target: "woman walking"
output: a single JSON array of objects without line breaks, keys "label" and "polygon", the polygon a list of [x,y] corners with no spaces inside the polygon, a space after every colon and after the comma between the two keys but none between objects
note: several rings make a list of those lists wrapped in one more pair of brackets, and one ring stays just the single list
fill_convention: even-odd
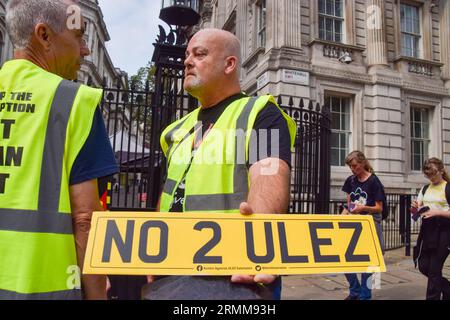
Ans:
[{"label": "woman walking", "polygon": [[417,241],[417,245],[414,251],[414,261],[419,267],[420,272],[428,278],[426,297],[427,300],[450,300],[450,282],[442,276],[442,270],[445,262],[450,252],[450,209],[449,205],[450,191],[450,178],[441,160],[436,158],[431,158],[424,163],[423,170],[424,175],[431,183],[423,187],[418,196],[417,200],[411,205],[421,213],[422,221],[419,237]]},{"label": "woman walking", "polygon": [[[351,170],[352,174],[346,181],[342,189],[347,195],[347,207],[346,214],[370,214],[374,219],[379,241],[384,252],[384,244],[381,224],[382,218],[383,204],[386,200],[383,186],[381,182],[375,174],[369,162],[361,151],[353,151],[347,157],[345,162]],[[347,274],[345,275],[349,283],[349,294],[345,300],[370,300],[372,296],[371,287],[371,273],[363,273],[361,276],[361,281],[360,283],[357,274]]]}]

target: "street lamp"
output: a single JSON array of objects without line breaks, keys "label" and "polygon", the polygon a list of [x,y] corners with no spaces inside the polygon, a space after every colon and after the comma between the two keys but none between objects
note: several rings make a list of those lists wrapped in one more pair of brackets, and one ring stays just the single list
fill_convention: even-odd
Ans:
[{"label": "street lamp", "polygon": [[200,16],[198,12],[199,8],[199,0],[162,0],[162,6],[159,18],[168,24],[170,29],[169,33],[167,33],[162,26],[159,26],[160,32],[156,43],[162,44],[175,45],[181,46],[186,45],[191,28],[196,25],[200,19]]},{"label": "street lamp", "polygon": [[165,22],[170,25],[183,26],[192,26],[197,24],[200,18],[199,11],[199,0],[162,0],[162,7],[159,18]]}]

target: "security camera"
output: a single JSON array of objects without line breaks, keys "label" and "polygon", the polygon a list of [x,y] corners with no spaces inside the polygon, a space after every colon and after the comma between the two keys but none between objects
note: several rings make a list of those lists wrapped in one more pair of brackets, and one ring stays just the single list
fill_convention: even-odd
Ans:
[{"label": "security camera", "polygon": [[344,63],[349,64],[352,62],[353,62],[353,60],[349,53],[348,52],[344,52],[346,53],[343,53],[341,57],[338,59],[339,61]]}]

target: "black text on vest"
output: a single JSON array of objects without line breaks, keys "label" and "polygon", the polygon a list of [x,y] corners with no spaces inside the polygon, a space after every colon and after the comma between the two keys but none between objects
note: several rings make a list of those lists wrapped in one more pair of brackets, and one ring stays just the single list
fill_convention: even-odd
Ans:
[{"label": "black text on vest", "polygon": [[[22,164],[23,153],[24,149],[23,147],[7,146],[0,146],[0,167],[20,167]],[[15,120],[2,119],[0,122],[0,134],[1,142],[5,141],[11,138],[12,128],[15,124]],[[10,178],[10,174],[0,173],[0,194],[5,194],[6,181]]]},{"label": "black text on vest", "polygon": [[[0,112],[28,113],[35,113],[36,105],[32,103],[26,103],[31,102],[33,94],[26,92],[14,92],[8,93],[4,92],[0,92]],[[5,98],[7,99],[6,102],[2,102]]]}]

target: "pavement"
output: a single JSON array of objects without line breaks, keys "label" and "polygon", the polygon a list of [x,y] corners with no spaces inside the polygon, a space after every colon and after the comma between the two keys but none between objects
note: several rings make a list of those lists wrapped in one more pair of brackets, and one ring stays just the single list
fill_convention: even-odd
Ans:
[{"label": "pavement", "polygon": [[[411,257],[405,256],[405,248],[385,252],[384,256],[387,272],[381,274],[381,281],[379,281],[378,289],[372,289],[372,300],[424,300],[426,292],[427,278],[420,273],[419,270],[414,268],[414,264]],[[283,283],[282,300],[343,300],[348,294],[348,284],[344,275],[339,274],[333,275],[313,275],[287,276],[283,277]],[[450,279],[450,259],[447,259],[443,272],[445,277]]]}]

